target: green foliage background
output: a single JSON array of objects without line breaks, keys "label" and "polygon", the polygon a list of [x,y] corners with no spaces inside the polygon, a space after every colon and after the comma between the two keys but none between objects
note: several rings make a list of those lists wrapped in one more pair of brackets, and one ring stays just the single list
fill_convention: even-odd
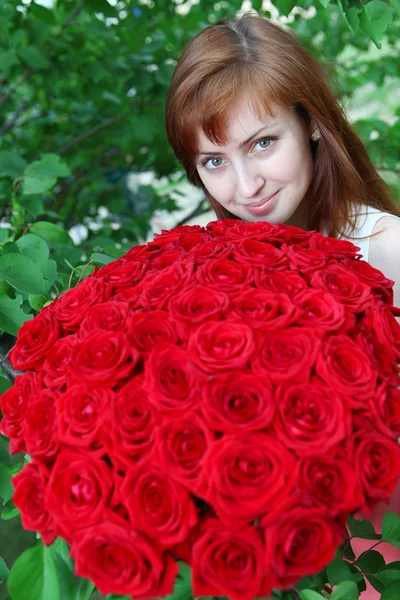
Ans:
[{"label": "green foliage background", "polygon": [[[176,206],[169,193],[184,177],[168,145],[164,128],[164,104],[174,66],[185,44],[204,26],[249,7],[251,3],[235,0],[185,2],[181,0],[57,0],[51,10],[31,0],[2,0],[0,8],[0,351],[4,357],[13,344],[19,327],[45,305],[99,266],[119,256],[147,236],[151,214],[158,209],[173,210]],[[254,0],[252,6],[260,15],[277,18],[292,28],[305,46],[323,60],[340,87],[343,104],[367,146],[373,161],[400,197],[400,1],[322,0],[274,0],[270,3]],[[0,598],[19,600],[46,598],[68,600],[89,598],[93,591],[86,583],[71,579],[71,565],[61,541],[51,552],[36,544],[36,535],[22,532],[18,512],[12,504],[10,478],[23,465],[24,456],[8,457],[7,441],[0,437],[0,501],[3,505],[0,526],[0,557],[0,580],[7,580],[9,567],[24,548],[35,547],[19,558],[11,576],[10,589],[0,584]],[[336,592],[337,598],[357,598],[362,585],[359,564],[349,569],[339,556],[320,579],[311,578],[298,588],[302,600],[315,600],[324,582],[347,584]],[[400,580],[398,566],[387,569],[373,553],[365,564],[384,600],[397,597],[393,591]],[[127,174],[151,171],[164,182],[162,186],[145,185],[134,190],[127,185]],[[34,589],[15,583],[32,568],[46,575]],[[68,233],[71,227],[84,224],[89,229],[88,238],[76,246]],[[0,371],[0,392],[10,387],[13,374],[3,360]],[[184,572],[175,598],[190,598]],[[400,527],[394,519],[392,526],[397,532],[392,541],[400,543]],[[103,218],[100,207],[107,207],[109,215]],[[207,208],[200,204],[197,213]]]}]

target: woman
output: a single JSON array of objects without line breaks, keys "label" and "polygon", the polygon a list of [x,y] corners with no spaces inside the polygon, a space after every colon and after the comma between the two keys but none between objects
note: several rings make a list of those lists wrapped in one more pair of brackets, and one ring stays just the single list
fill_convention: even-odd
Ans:
[{"label": "woman", "polygon": [[[200,32],[186,47],[176,67],[166,105],[166,125],[169,142],[192,183],[203,189],[218,218],[237,218],[248,221],[265,221],[321,231],[328,235],[348,239],[360,246],[363,257],[395,282],[395,304],[400,305],[400,212],[386,185],[375,170],[362,143],[342,112],[329,86],[324,71],[314,58],[287,32],[263,18],[244,14],[241,18],[220,21]],[[388,505],[378,506],[372,519],[379,530],[383,513],[390,509],[400,512],[400,487]],[[400,551],[388,546],[382,547],[387,562],[400,559]],[[367,549],[372,543],[355,540],[354,547],[357,553]],[[365,600],[378,598],[379,594],[370,587],[361,597]]]}]

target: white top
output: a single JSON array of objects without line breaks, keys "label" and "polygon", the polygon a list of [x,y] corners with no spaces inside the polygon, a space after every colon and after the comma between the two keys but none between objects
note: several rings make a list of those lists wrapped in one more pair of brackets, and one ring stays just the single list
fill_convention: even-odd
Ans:
[{"label": "white top", "polygon": [[[371,237],[370,237],[377,222],[383,217],[388,216],[396,218],[400,220],[400,217],[387,212],[383,212],[378,209],[367,206],[363,206],[363,210],[357,217],[356,227],[351,235],[342,235],[339,239],[349,240],[355,245],[359,247],[364,260],[369,261],[369,250]],[[355,239],[360,237],[365,239]]]}]

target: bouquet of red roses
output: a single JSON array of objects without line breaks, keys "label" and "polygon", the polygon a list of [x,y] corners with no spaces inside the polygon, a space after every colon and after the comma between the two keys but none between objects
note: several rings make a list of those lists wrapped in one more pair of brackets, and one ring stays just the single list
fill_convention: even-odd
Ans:
[{"label": "bouquet of red roses", "polygon": [[392,282],[360,258],[354,244],[286,226],[225,220],[210,223],[207,227],[182,226],[161,235],[93,273],[22,326],[9,358],[14,368],[25,372],[0,399],[2,413],[1,432],[10,438],[12,452],[26,451],[32,459],[14,479],[14,503],[20,508],[24,527],[38,531],[47,545],[59,535],[69,543],[77,574],[92,580],[101,592],[145,598],[171,594],[178,569],[177,558],[191,565],[194,595],[223,595],[236,600],[248,600],[268,594],[272,588],[287,589],[305,575],[319,572],[333,557],[343,538],[348,515],[360,509],[367,515],[377,502],[390,496],[400,475],[400,393],[399,386],[400,328],[394,316]]}]

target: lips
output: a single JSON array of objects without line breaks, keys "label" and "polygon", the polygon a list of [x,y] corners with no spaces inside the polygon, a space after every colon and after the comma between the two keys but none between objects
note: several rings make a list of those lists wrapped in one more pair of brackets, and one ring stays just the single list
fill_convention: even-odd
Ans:
[{"label": "lips", "polygon": [[280,190],[277,190],[275,193],[262,200],[257,203],[251,203],[243,206],[247,211],[256,216],[264,216],[273,210],[276,204],[278,196]]}]

